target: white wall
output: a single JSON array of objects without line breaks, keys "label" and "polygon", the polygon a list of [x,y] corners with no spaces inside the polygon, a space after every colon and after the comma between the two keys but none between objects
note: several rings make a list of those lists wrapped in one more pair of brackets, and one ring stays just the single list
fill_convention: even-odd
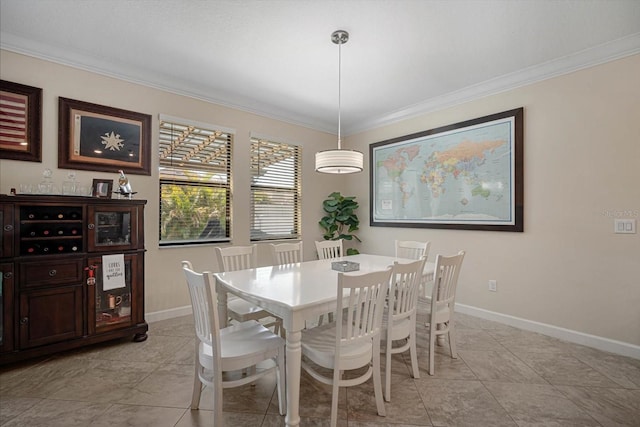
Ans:
[{"label": "white wall", "polygon": [[[368,144],[524,106],[524,233],[477,231],[369,227],[369,212],[365,207],[360,214],[362,225],[360,235],[368,252],[392,255],[394,238],[432,241],[431,260],[437,253],[452,254],[463,248],[467,251],[460,280],[457,303],[502,314],[636,345],[640,344],[640,234],[626,235],[614,234],[614,215],[640,219],[640,54],[552,79],[349,137],[346,142],[351,147],[362,150],[369,162]],[[363,206],[369,206],[369,172],[347,182],[347,193],[357,195]],[[488,279],[497,279],[498,292],[488,292]]]},{"label": "white wall", "polygon": [[[333,148],[335,144],[335,136],[267,118],[104,76],[1,50],[0,55],[0,79],[43,88],[43,138],[42,163],[7,160],[0,160],[0,192],[5,194],[22,183],[38,183],[45,168],[53,169],[54,179],[60,185],[66,178],[67,170],[58,169],[58,96],[150,114],[152,118],[152,176],[128,175],[139,198],[148,200],[145,211],[145,240],[147,252],[145,269],[146,313],[153,313],[191,305],[180,267],[180,260],[190,259],[196,269],[218,271],[212,246],[169,248],[158,249],[159,200],[157,146],[159,113],[235,129],[233,157],[233,245],[249,244],[250,202],[249,137],[251,132],[301,145],[303,156],[303,176],[302,227],[305,259],[315,258],[314,240],[322,240],[322,233],[317,223],[322,215],[322,201],[333,191],[344,185],[339,177],[319,174],[314,171],[314,156],[316,151]],[[77,171],[77,180],[90,186],[93,178],[117,179],[117,170],[112,173]],[[268,250],[263,244],[259,246],[259,260],[262,265],[267,264]]]}]

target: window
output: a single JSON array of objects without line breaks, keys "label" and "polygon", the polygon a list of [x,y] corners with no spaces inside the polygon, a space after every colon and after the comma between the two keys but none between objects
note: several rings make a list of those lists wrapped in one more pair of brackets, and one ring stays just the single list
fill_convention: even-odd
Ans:
[{"label": "window", "polygon": [[300,219],[301,205],[301,150],[299,146],[252,137],[251,143],[251,241],[296,238],[300,237],[301,223]]},{"label": "window", "polygon": [[212,126],[169,117],[161,115],[159,134],[160,221],[160,234],[159,238],[161,246],[229,241],[231,230],[230,203],[231,161],[233,134],[229,131]]}]

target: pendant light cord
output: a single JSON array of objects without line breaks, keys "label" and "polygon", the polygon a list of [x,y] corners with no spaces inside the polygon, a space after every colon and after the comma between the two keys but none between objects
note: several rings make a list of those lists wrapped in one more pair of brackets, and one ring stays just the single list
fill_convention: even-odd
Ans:
[{"label": "pendant light cord", "polygon": [[343,42],[338,42],[339,50],[339,61],[338,65],[339,69],[338,75],[339,77],[338,86],[338,150],[342,149],[341,148],[341,49]]}]

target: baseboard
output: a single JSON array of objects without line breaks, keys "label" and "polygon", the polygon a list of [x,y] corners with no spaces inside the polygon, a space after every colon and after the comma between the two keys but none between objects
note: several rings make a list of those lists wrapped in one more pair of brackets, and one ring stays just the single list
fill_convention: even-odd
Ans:
[{"label": "baseboard", "polygon": [[184,316],[192,314],[192,308],[190,305],[172,309],[164,310],[145,314],[146,321],[150,323],[163,320]]},{"label": "baseboard", "polygon": [[[493,321],[515,327],[521,329],[539,333],[574,343],[625,356],[634,358],[640,360],[640,346],[583,333],[551,325],[503,314],[462,304],[456,303],[456,311],[465,314]],[[153,322],[189,315],[193,312],[190,305],[176,308],[149,313],[146,313],[146,321]]]},{"label": "baseboard", "polygon": [[621,355],[638,359],[640,359],[640,346],[597,336],[587,334],[551,325],[520,318],[457,303],[454,311],[489,320],[494,321],[521,329],[530,331],[553,337],[574,343]]}]

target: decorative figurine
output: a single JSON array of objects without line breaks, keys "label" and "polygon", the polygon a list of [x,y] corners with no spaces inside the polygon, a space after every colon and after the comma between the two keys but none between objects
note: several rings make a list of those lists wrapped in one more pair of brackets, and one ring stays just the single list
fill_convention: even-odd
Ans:
[{"label": "decorative figurine", "polygon": [[119,174],[120,174],[118,181],[119,187],[119,194],[122,195],[128,196],[129,199],[131,199],[133,194],[135,194],[136,193],[132,191],[132,187],[131,184],[126,176],[123,171],[124,170],[119,170]]}]

